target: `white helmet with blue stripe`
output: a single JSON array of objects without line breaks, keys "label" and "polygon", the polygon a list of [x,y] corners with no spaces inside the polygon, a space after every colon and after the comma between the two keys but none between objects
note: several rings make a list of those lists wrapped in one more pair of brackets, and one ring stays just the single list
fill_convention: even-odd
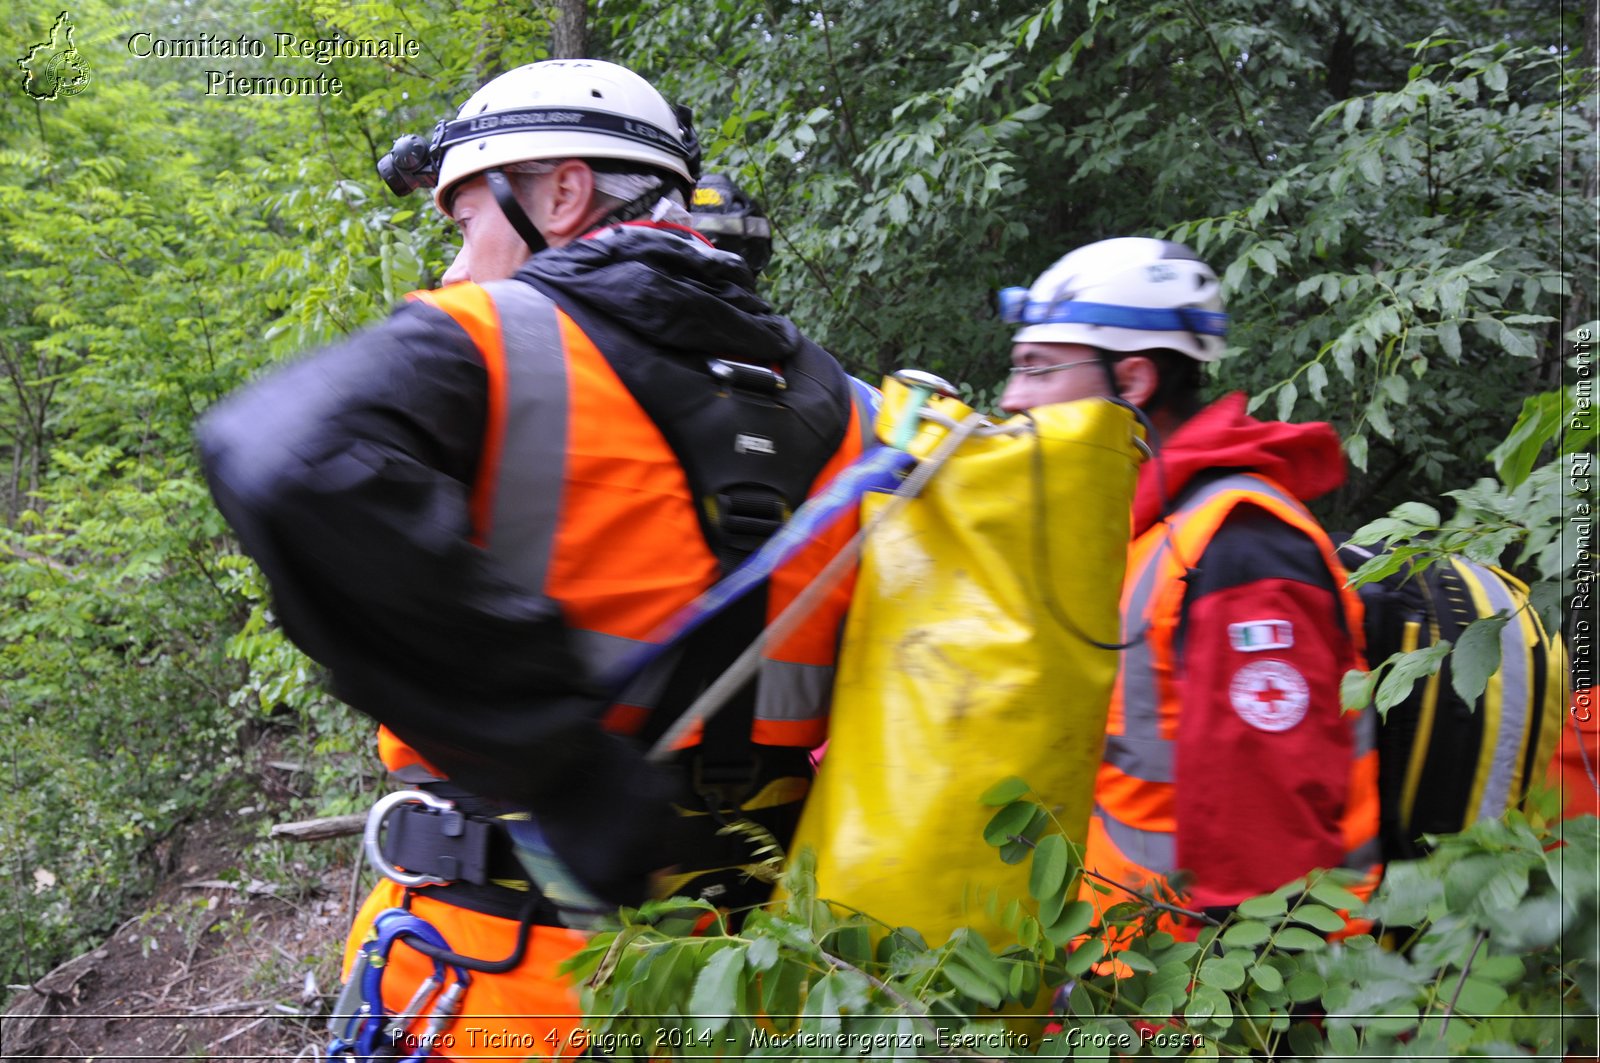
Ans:
[{"label": "white helmet with blue stripe", "polygon": [[1171,348],[1201,362],[1215,361],[1221,354],[1229,316],[1223,312],[1218,277],[1190,248],[1178,243],[1151,238],[1126,237],[1105,240],[1071,251],[1048,268],[1029,289],[1010,288],[1000,291],[1000,307],[1003,320],[1023,326],[1013,336],[1014,343],[1073,343],[1121,353]]}]

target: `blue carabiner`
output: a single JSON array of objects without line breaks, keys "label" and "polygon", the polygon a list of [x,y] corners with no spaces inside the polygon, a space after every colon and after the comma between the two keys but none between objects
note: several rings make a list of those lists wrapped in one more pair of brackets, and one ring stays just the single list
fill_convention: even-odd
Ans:
[{"label": "blue carabiner", "polygon": [[[374,921],[374,938],[363,945],[361,950],[364,969],[361,973],[364,1018],[353,1045],[360,1059],[375,1059],[391,1016],[383,1006],[382,979],[394,943],[403,938],[416,938],[438,949],[449,950],[449,946],[442,935],[433,925],[405,909],[391,908],[380,913]],[[452,975],[459,986],[451,1000],[460,996],[471,979],[465,969],[433,958],[433,978],[443,990]],[[411,1063],[425,1059],[432,1051],[432,1039],[426,1038],[415,1053],[405,1056],[399,1063]],[[450,989],[445,989],[445,996],[450,997]],[[420,1006],[426,1001],[418,1001],[420,1016]]]}]

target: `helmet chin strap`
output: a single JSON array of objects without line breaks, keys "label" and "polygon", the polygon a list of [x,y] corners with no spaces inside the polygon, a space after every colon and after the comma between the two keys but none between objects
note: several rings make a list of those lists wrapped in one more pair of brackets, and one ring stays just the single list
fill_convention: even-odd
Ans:
[{"label": "helmet chin strap", "polygon": [[[505,217],[529,249],[530,256],[548,248],[548,242],[533,224],[516,198],[510,180],[501,169],[491,169],[483,172],[486,183]],[[665,190],[658,185],[619,207],[591,226],[589,231],[648,215],[654,204],[665,194]]]},{"label": "helmet chin strap", "polygon": [[500,169],[491,169],[484,172],[486,183],[506,218],[529,249],[530,256],[546,249],[548,243],[529,218],[515,197],[509,178]]}]

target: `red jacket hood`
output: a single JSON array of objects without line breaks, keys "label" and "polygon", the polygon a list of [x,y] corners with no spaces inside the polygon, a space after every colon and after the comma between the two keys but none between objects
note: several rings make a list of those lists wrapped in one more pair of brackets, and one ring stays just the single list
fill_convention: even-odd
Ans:
[{"label": "red jacket hood", "polygon": [[1154,460],[1146,462],[1139,475],[1134,504],[1134,535],[1141,534],[1162,515],[1161,485],[1156,464],[1162,465],[1168,501],[1175,499],[1195,475],[1215,468],[1257,472],[1275,481],[1303,501],[1315,499],[1342,485],[1347,477],[1340,442],[1332,426],[1322,421],[1300,424],[1260,421],[1246,414],[1246,395],[1234,392],[1213,403],[1185,423],[1167,439]]}]

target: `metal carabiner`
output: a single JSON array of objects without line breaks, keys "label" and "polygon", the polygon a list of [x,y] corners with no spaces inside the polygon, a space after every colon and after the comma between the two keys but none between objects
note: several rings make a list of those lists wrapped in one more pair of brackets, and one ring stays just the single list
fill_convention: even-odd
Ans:
[{"label": "metal carabiner", "polygon": [[363,848],[367,860],[377,872],[392,881],[409,888],[424,886],[447,885],[453,880],[426,874],[404,872],[389,862],[382,852],[379,837],[388,814],[395,808],[403,804],[421,804],[441,813],[454,811],[454,803],[421,790],[407,790],[390,794],[377,801],[369,812],[363,836]]},{"label": "metal carabiner", "polygon": [[[407,910],[394,908],[380,912],[373,922],[373,937],[362,946],[358,969],[351,972],[351,979],[361,978],[363,1003],[355,1036],[343,1038],[362,1059],[377,1058],[381,1047],[394,1048],[403,1041],[405,1028],[414,1019],[427,1018],[426,1033],[417,1038],[417,1052],[406,1054],[402,1063],[426,1058],[443,1032],[454,1019],[471,978],[464,968],[433,959],[433,974],[423,982],[401,1013],[390,1016],[383,1008],[382,980],[394,942],[412,937],[445,951],[450,947],[436,927]],[[444,986],[431,1014],[420,1014],[433,992]]]}]

